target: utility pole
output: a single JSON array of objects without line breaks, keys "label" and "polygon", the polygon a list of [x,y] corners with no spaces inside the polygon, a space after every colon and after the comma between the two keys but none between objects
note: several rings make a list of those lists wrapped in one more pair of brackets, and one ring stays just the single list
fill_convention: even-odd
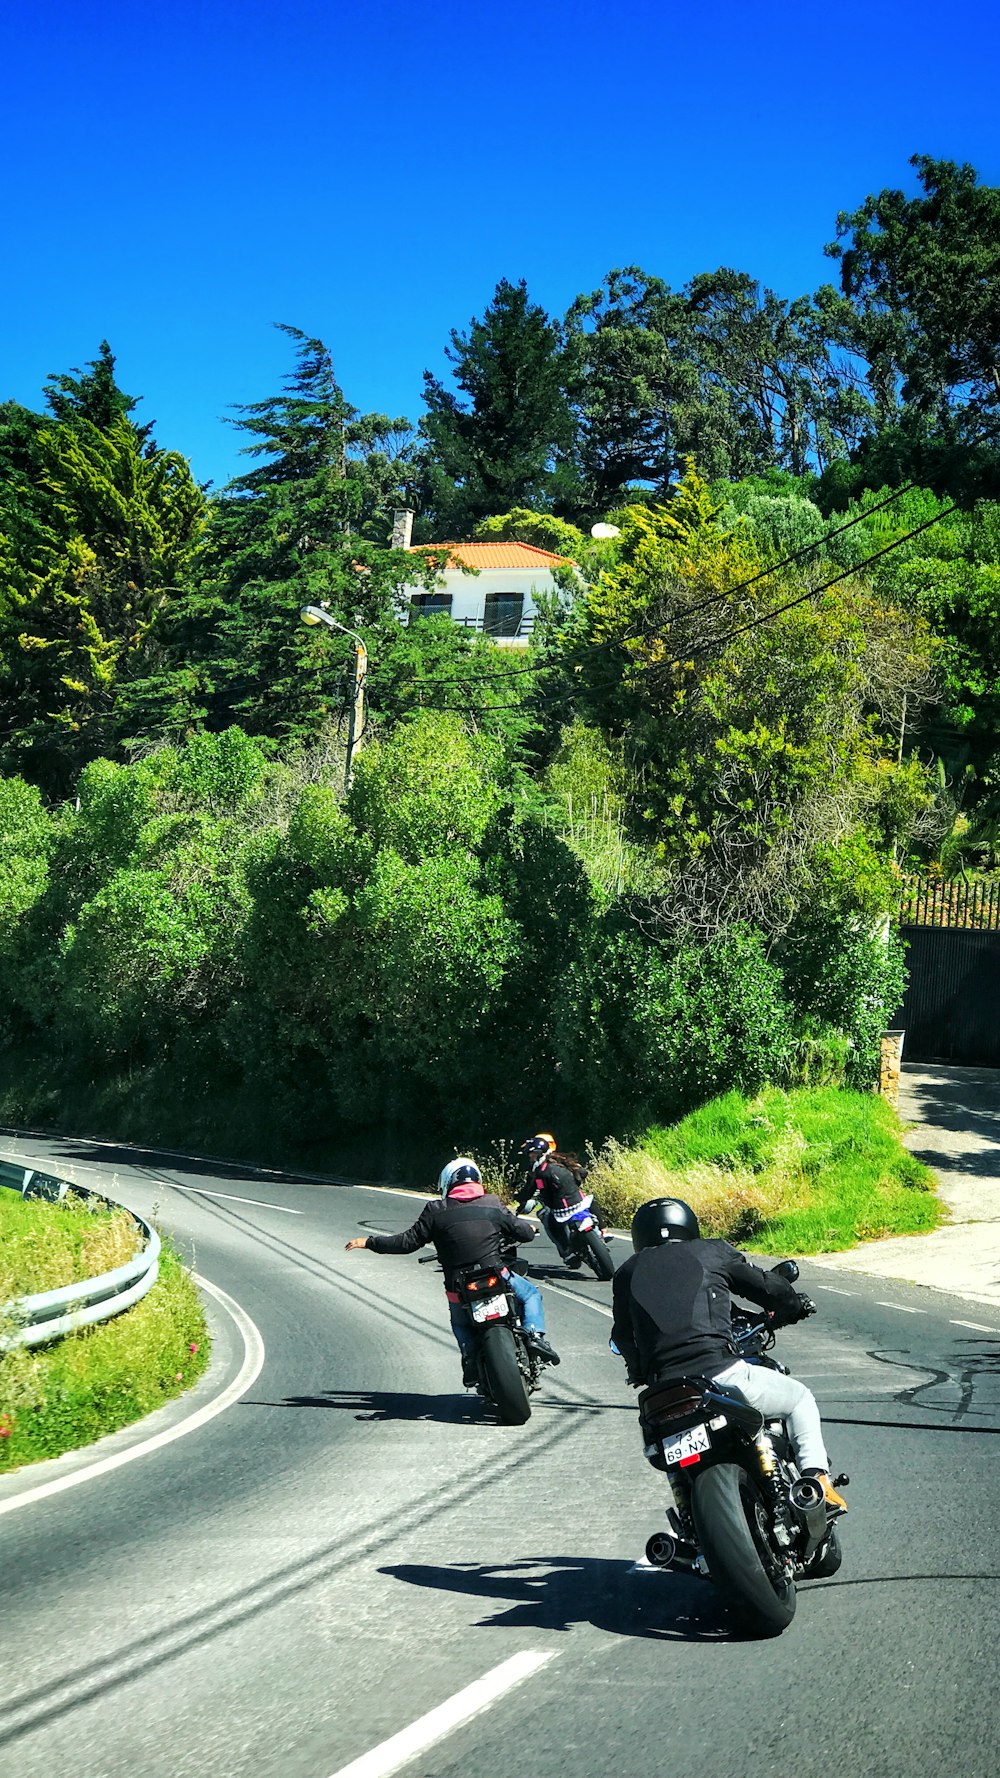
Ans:
[{"label": "utility pole", "polygon": [[346,764],[345,773],[345,794],[350,790],[353,774],[353,764],[354,754],[361,746],[365,725],[365,683],[367,672],[367,651],[360,638],[355,638],[354,679],[350,697]]},{"label": "utility pole", "polygon": [[300,609],[301,621],[311,628],[321,624],[348,635],[354,641],[355,649],[348,717],[348,733],[345,772],[345,794],[350,790],[353,774],[354,756],[361,746],[365,723],[365,686],[368,662],[366,647],[361,637],[332,617],[324,606],[308,605]]}]

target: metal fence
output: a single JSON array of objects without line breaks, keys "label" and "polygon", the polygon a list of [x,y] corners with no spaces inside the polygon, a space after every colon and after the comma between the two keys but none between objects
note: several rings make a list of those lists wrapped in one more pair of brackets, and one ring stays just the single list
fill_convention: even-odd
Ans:
[{"label": "metal fence", "polygon": [[[113,1318],[141,1300],[158,1280],[160,1240],[155,1230],[134,1212],[129,1211],[146,1238],[142,1251],[125,1264],[106,1273],[47,1292],[20,1297],[0,1307],[0,1352],[16,1346],[32,1347],[57,1338],[75,1329]],[[0,1161],[0,1186],[18,1191],[22,1196],[61,1201],[68,1191],[116,1208],[121,1207],[99,1194],[33,1168]]]},{"label": "metal fence", "polygon": [[903,879],[898,910],[899,923],[906,926],[955,928],[974,931],[1000,931],[1000,881],[969,881],[960,878],[948,880],[914,876]]}]

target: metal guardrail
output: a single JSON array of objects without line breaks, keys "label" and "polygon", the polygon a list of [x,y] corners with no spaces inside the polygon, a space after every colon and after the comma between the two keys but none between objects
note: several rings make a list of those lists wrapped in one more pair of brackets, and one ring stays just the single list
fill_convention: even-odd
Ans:
[{"label": "metal guardrail", "polygon": [[[128,1211],[147,1237],[143,1250],[124,1265],[98,1276],[49,1291],[21,1297],[0,1307],[0,1347],[0,1352],[19,1346],[35,1346],[60,1337],[73,1330],[112,1318],[140,1301],[157,1281],[161,1241],[155,1229],[133,1211]],[[0,1186],[18,1191],[23,1197],[36,1196],[61,1202],[68,1190],[106,1204],[115,1204],[100,1194],[35,1169],[0,1161]]]}]

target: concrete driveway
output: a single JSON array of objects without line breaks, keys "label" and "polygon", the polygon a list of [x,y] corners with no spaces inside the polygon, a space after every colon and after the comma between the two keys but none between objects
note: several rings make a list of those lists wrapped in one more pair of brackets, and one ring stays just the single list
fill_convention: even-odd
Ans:
[{"label": "concrete driveway", "polygon": [[904,1065],[900,1085],[900,1114],[908,1128],[904,1141],[914,1154],[936,1172],[941,1196],[951,1214],[950,1222],[929,1234],[894,1238],[862,1245],[850,1252],[817,1257],[813,1263],[911,1282],[986,1302],[1000,1304],[1000,1070],[923,1064]]}]

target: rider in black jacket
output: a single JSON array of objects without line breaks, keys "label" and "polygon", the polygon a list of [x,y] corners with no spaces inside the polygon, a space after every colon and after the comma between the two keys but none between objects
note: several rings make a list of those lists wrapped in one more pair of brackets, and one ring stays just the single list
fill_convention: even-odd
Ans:
[{"label": "rider in black jacket", "polygon": [[[519,1150],[525,1161],[527,1179],[516,1195],[519,1209],[531,1198],[537,1198],[541,1206],[539,1214],[546,1232],[567,1266],[574,1269],[582,1265],[582,1257],[572,1251],[567,1233],[567,1225],[572,1211],[580,1208],[586,1200],[583,1169],[573,1157],[558,1152],[554,1137],[547,1133],[541,1133],[525,1141]],[[600,1207],[591,1195],[588,1208],[600,1228],[602,1221]]]},{"label": "rider in black jacket", "polygon": [[695,1213],[681,1199],[659,1198],[642,1205],[632,1221],[635,1254],[616,1271],[613,1288],[614,1322],[612,1340],[625,1360],[631,1383],[651,1385],[690,1375],[705,1376],[737,1388],[765,1416],[785,1419],[801,1473],[819,1476],[829,1504],[846,1511],[846,1504],[830,1482],[818,1406],[804,1384],[773,1370],[739,1360],[731,1335],[731,1292],[774,1312],[779,1322],[792,1323],[813,1312],[814,1306],[778,1274],[757,1268],[726,1241],[702,1239]]},{"label": "rider in black jacket", "polygon": [[535,1238],[535,1225],[514,1215],[497,1197],[484,1191],[477,1165],[465,1156],[445,1166],[439,1178],[440,1200],[430,1200],[412,1226],[395,1235],[373,1235],[348,1241],[347,1251],[364,1248],[383,1254],[408,1254],[431,1242],[442,1266],[453,1331],[463,1359],[463,1382],[471,1388],[477,1381],[473,1339],[469,1316],[453,1288],[455,1272],[470,1265],[499,1269],[518,1298],[525,1335],[530,1346],[544,1362],[557,1365],[560,1359],[546,1338],[541,1294],[536,1285],[503,1264],[502,1251]]}]

